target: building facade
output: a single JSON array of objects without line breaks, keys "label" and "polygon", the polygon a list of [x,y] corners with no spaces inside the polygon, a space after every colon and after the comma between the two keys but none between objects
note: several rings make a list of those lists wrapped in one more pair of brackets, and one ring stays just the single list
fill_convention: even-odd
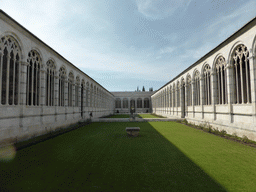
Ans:
[{"label": "building facade", "polygon": [[108,115],[114,113],[114,95],[107,90],[94,80],[76,67],[51,48],[19,24],[4,12],[0,10],[0,24],[1,28],[0,33],[0,141],[7,140],[18,140],[45,133],[60,127],[64,127],[82,120],[90,118],[90,113],[93,118]]},{"label": "building facade", "polygon": [[140,91],[136,92],[111,92],[115,97],[115,113],[130,113],[131,108],[135,109],[135,112],[138,113],[150,113],[152,112],[151,97],[151,95],[155,92],[145,91],[147,92]]},{"label": "building facade", "polygon": [[246,135],[249,139],[256,140],[256,107],[255,103],[256,99],[256,63],[255,59],[256,49],[256,20],[255,18],[248,23],[235,33],[192,65],[177,76],[154,93],[151,98],[153,112],[160,115],[169,116],[174,116],[187,119],[189,123],[202,124],[208,124],[220,130],[224,129],[231,134],[236,134],[240,136]]},{"label": "building facade", "polygon": [[256,63],[255,59],[256,51],[256,18],[252,20],[223,42],[155,92],[110,92],[47,45],[1,10],[0,11],[0,120],[0,142],[7,141],[21,140],[38,135],[88,119],[109,115],[117,112],[122,113],[130,113],[130,109],[134,108],[136,113],[154,113],[165,116],[174,116],[180,118],[186,118],[188,122],[198,124],[208,124],[220,130],[224,129],[230,134],[244,135],[251,139],[256,141]]}]

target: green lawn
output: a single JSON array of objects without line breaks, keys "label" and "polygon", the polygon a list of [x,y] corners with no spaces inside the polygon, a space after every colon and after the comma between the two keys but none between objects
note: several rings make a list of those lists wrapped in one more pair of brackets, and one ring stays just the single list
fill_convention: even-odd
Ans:
[{"label": "green lawn", "polygon": [[[1,191],[58,191],[102,191],[256,191],[256,149],[195,129],[173,122],[126,122],[124,123],[93,123],[81,128],[18,151],[14,160],[8,162],[0,161],[0,181]],[[125,127],[137,126],[141,128],[140,135],[135,138],[128,137],[125,132]]]},{"label": "green lawn", "polygon": [[128,118],[131,116],[128,114],[115,114],[117,115],[113,115],[105,117],[106,118]]},{"label": "green lawn", "polygon": [[164,118],[164,117],[152,114],[139,114],[137,115],[141,118]]}]

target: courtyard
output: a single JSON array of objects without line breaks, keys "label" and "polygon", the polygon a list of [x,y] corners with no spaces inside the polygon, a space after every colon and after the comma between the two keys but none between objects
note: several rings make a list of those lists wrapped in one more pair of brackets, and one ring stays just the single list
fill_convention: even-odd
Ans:
[{"label": "courtyard", "polygon": [[[13,160],[0,160],[0,181],[1,191],[53,191],[57,190],[64,191],[255,191],[256,187],[256,148],[247,146],[174,122],[117,122],[115,123],[92,123],[83,127],[18,151]],[[125,127],[140,127],[140,133],[138,137],[128,137],[125,131]]]}]

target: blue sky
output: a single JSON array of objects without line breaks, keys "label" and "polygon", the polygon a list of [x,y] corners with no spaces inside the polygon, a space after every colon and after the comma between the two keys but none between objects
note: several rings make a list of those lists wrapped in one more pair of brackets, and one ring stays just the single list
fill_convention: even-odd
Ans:
[{"label": "blue sky", "polygon": [[51,47],[103,86],[110,91],[135,91],[138,85],[141,90],[144,85],[147,91],[151,86],[155,90],[161,87],[231,35],[250,20],[256,16],[256,0],[136,0],[65,0],[39,0],[35,1],[21,0],[5,0],[0,2],[0,8]]}]

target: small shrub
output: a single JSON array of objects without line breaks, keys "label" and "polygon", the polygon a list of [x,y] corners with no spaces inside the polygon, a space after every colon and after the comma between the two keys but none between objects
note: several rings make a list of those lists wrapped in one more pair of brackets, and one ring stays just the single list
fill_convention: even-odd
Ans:
[{"label": "small shrub", "polygon": [[209,126],[208,131],[209,133],[213,133],[213,130],[211,126]]},{"label": "small shrub", "polygon": [[220,135],[220,130],[219,132],[218,128],[214,128],[216,129],[213,129],[213,133],[217,135]]},{"label": "small shrub", "polygon": [[228,133],[224,130],[225,129],[221,130],[219,134],[222,136],[224,136]]},{"label": "small shrub", "polygon": [[245,143],[249,143],[249,140],[247,136],[243,135],[242,140],[241,141]]},{"label": "small shrub", "polygon": [[236,133],[233,133],[232,136],[234,138],[238,140],[239,140],[239,138]]},{"label": "small shrub", "polygon": [[188,121],[185,119],[181,121],[183,122],[181,123],[185,123],[183,124],[188,125]]}]

